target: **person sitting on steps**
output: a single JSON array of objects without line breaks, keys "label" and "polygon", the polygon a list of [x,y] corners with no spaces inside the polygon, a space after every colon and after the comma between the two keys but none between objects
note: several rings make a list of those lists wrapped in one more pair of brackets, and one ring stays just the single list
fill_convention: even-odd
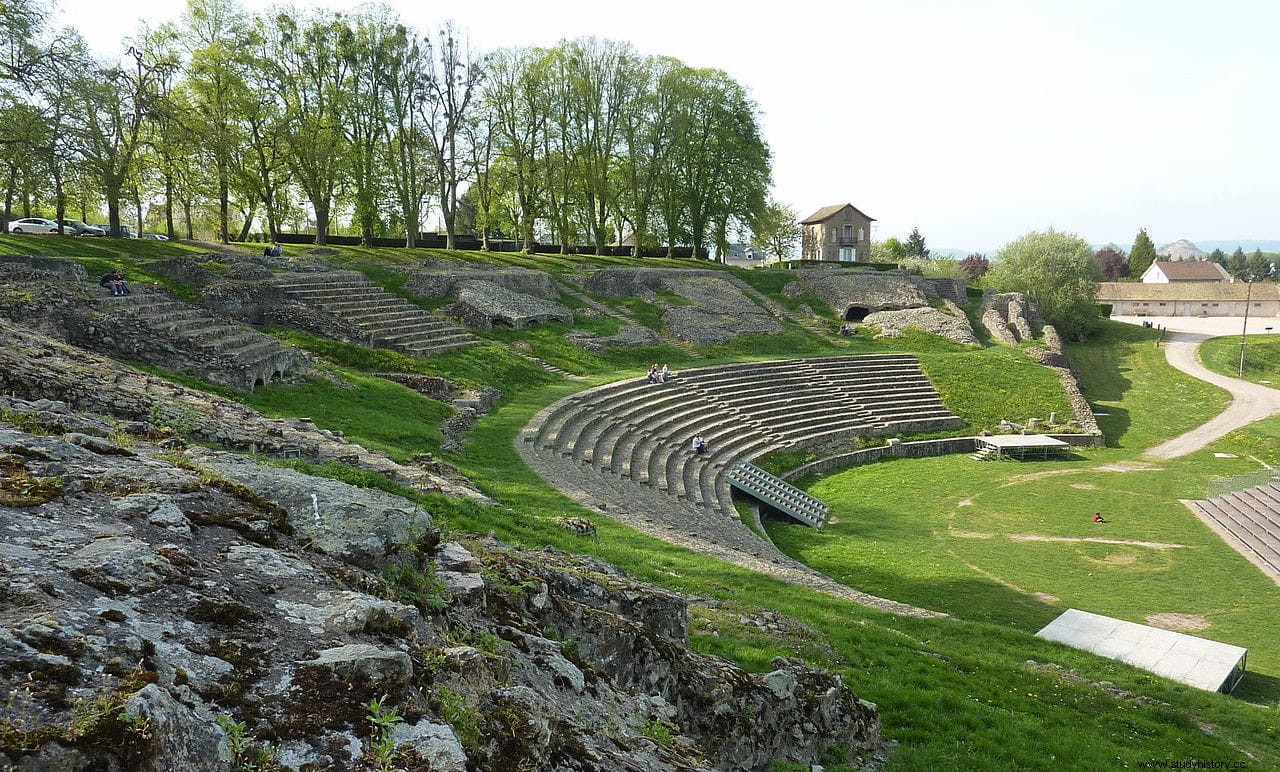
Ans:
[{"label": "person sitting on steps", "polygon": [[112,291],[112,296],[121,296],[131,294],[131,291],[127,285],[122,269],[118,268],[107,273],[100,279],[99,284],[104,288],[109,287]]},{"label": "person sitting on steps", "polygon": [[707,447],[705,439],[700,433],[692,439],[692,450],[697,455],[705,454]]},{"label": "person sitting on steps", "polygon": [[646,378],[649,383],[659,383],[659,367],[657,363],[653,363],[649,369]]}]

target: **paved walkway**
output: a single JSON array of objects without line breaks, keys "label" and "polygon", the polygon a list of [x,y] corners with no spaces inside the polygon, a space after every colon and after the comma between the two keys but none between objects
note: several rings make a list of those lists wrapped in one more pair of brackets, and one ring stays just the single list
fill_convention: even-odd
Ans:
[{"label": "paved walkway", "polygon": [[[1156,459],[1173,459],[1201,449],[1211,442],[1245,425],[1280,413],[1280,390],[1215,373],[1204,367],[1198,359],[1197,348],[1204,340],[1225,335],[1240,335],[1245,322],[1240,316],[1202,319],[1179,317],[1113,317],[1115,321],[1137,324],[1147,320],[1170,331],[1165,347],[1166,358],[1172,366],[1196,378],[1218,386],[1230,392],[1233,398],[1227,409],[1206,423],[1147,451],[1144,455]],[[1273,318],[1249,318],[1248,334],[1267,334],[1274,328],[1280,329],[1280,322]]]}]

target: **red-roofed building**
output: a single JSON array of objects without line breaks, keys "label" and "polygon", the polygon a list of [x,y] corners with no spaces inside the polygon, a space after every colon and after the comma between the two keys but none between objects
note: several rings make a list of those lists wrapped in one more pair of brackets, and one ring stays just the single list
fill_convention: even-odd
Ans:
[{"label": "red-roofed building", "polygon": [[871,256],[870,250],[871,224],[874,220],[850,204],[827,206],[801,221],[803,229],[801,254],[803,259],[817,261],[870,262]]},{"label": "red-roofed building", "polygon": [[1176,261],[1157,261],[1153,262],[1141,276],[1141,282],[1148,284],[1161,284],[1177,282],[1204,282],[1227,283],[1232,281],[1231,276],[1217,263],[1210,261],[1184,260]]}]

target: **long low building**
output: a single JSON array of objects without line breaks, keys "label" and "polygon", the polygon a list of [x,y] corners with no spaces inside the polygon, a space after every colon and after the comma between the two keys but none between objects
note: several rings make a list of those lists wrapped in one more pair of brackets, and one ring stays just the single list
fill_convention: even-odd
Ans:
[{"label": "long low building", "polygon": [[1251,283],[1185,282],[1157,283],[1120,282],[1103,282],[1098,285],[1097,303],[1111,305],[1111,314],[1117,316],[1185,316],[1198,317],[1221,316],[1237,317],[1244,316],[1247,308],[1249,316],[1266,317],[1280,317],[1280,286],[1270,280]]}]

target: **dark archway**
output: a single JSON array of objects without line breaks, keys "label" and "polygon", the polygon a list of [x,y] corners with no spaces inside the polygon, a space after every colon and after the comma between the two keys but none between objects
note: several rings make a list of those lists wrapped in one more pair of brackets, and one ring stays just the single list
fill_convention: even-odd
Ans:
[{"label": "dark archway", "polygon": [[844,320],[850,322],[862,322],[872,311],[868,308],[857,306],[852,306],[847,309],[844,316]]}]

